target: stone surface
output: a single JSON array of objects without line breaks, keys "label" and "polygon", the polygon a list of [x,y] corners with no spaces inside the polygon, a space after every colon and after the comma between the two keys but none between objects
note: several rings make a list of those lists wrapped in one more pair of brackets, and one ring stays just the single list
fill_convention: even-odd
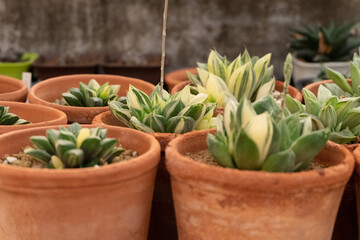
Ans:
[{"label": "stone surface", "polygon": [[[51,53],[74,54],[87,52],[104,53],[112,53],[117,52],[132,60],[140,58],[143,53],[160,52],[160,47],[163,0],[69,0],[65,1],[49,0],[26,1],[20,0],[0,0],[0,53],[12,49],[22,51],[35,51],[45,54]],[[288,28],[292,26],[298,26],[300,22],[313,23],[321,22],[326,24],[331,20],[338,22],[358,18],[358,7],[360,0],[347,0],[346,4],[336,0],[320,0],[314,1],[292,0],[265,0],[261,1],[245,0],[170,0],[168,26],[167,54],[171,59],[167,71],[189,66],[194,66],[197,61],[205,61],[210,48],[214,48],[233,59],[246,46],[252,55],[262,55],[272,51],[277,75],[281,76],[283,61],[287,52],[288,35]]]}]

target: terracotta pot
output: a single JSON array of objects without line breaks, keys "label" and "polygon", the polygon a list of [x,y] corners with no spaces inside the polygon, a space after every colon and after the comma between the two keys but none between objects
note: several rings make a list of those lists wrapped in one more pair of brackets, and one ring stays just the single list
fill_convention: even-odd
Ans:
[{"label": "terracotta pot", "polygon": [[19,125],[0,125],[0,135],[8,132],[22,129],[38,127],[42,126],[59,125],[67,123],[67,119],[66,114],[59,110],[45,106],[33,104],[22,103],[16,102],[0,101],[0,106],[10,107],[9,112],[15,114],[21,118],[31,122],[31,124]]},{"label": "terracotta pot", "polygon": [[[171,192],[170,177],[168,173],[165,168],[165,156],[164,151],[168,143],[179,134],[163,133],[148,133],[157,139],[161,146],[162,153],[155,182],[154,196],[152,204],[151,217],[149,233],[149,240],[172,239],[177,239],[177,231],[174,208],[173,207],[173,201]],[[93,121],[93,124],[99,125],[110,126],[125,126],[122,122],[115,118],[109,110],[96,116]]]},{"label": "terracotta pot", "polygon": [[0,101],[8,101],[25,102],[27,98],[28,90],[28,89],[24,82],[20,80],[14,78],[3,76],[0,75]]},{"label": "terracotta pot", "polygon": [[32,87],[29,93],[29,102],[49,106],[60,110],[66,113],[69,122],[91,123],[95,116],[109,109],[108,107],[82,107],[64,106],[54,103],[55,99],[60,99],[62,94],[67,91],[72,87],[79,87],[80,82],[88,83],[90,79],[95,79],[101,84],[108,82],[111,84],[120,84],[121,86],[118,96],[125,96],[128,90],[130,84],[143,91],[149,95],[154,90],[155,86],[142,80],[114,75],[102,75],[82,74],[80,75],[72,75],[53,78],[47,80],[39,83]]},{"label": "terracotta pot", "polygon": [[[353,153],[355,157],[356,166],[355,169],[355,181],[356,197],[357,215],[358,219],[357,220],[358,225],[358,229],[360,229],[360,146],[356,148]],[[358,239],[360,239],[360,233],[359,231]]]},{"label": "terracotta pot", "polygon": [[[326,83],[333,83],[333,81],[331,80],[322,80],[324,81],[320,81],[312,83],[304,87],[306,89],[310,91],[316,96],[317,96],[318,89],[320,85],[324,85]],[[351,86],[351,79],[347,79],[347,81]],[[302,91],[303,93],[303,90]]]},{"label": "terracotta pot", "polygon": [[[150,216],[150,210],[157,165],[160,158],[160,147],[156,139],[146,134],[132,129],[112,127],[108,126],[108,137],[117,138],[124,148],[134,150],[139,153],[139,157],[127,161],[94,168],[69,169],[61,170],[24,168],[8,165],[0,165],[0,240],[33,240],[36,235],[36,240],[78,240],[82,239],[91,240],[105,239],[110,240],[147,239]],[[24,147],[30,144],[29,137],[33,135],[43,135],[47,129],[55,127],[40,127],[8,133],[0,136],[0,155],[16,153]]]},{"label": "terracotta pot", "polygon": [[354,159],[351,153],[345,148],[337,144],[329,142],[316,158],[316,161],[330,167],[325,169],[294,173],[271,173],[260,171],[249,171],[212,166],[197,162],[183,155],[188,152],[195,152],[207,149],[206,138],[209,131],[200,131],[182,135],[171,142],[166,149],[166,166],[170,174],[177,222],[180,240],[195,239],[199,240],[224,239],[247,239],[251,240],[258,239],[314,239],[321,240],[330,239],[340,201],[346,183],[349,179],[354,167]]},{"label": "terracotta pot", "polygon": [[[290,85],[288,89],[290,96],[302,102],[303,98],[301,93],[295,88],[291,86]],[[178,84],[172,89],[171,94],[172,95],[180,91],[187,85],[191,84],[190,81],[185,81]],[[278,81],[276,81],[275,84],[275,89],[278,91],[282,92],[284,87],[284,82]],[[224,113],[223,112],[223,107],[218,107],[215,113],[215,115]]]},{"label": "terracotta pot", "polygon": [[197,68],[185,68],[183,69],[177,70],[169,73],[165,75],[165,82],[169,92],[172,92],[172,90],[175,86],[176,85],[184,81],[188,81],[187,72],[189,72],[193,74],[197,74]]}]

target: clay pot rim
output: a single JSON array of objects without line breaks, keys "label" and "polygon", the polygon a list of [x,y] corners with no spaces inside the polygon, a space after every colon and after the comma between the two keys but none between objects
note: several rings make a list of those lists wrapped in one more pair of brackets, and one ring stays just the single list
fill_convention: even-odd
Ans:
[{"label": "clay pot rim", "polygon": [[[67,121],[67,117],[65,113],[64,112],[57,109],[42,105],[38,105],[36,104],[19,102],[5,101],[0,101],[0,105],[4,106],[8,106],[10,107],[10,111],[11,113],[11,108],[12,106],[17,107],[34,108],[34,112],[37,109],[41,109],[45,110],[55,116],[53,119],[46,121],[39,122],[35,123],[31,123],[27,125],[0,125],[0,130],[5,128],[9,128],[10,127],[15,130],[23,128],[24,126],[28,127],[29,126],[34,127],[41,126],[45,122],[49,125],[53,125],[60,121],[64,120],[65,124]],[[31,119],[25,119],[27,120],[31,122]]]},{"label": "clay pot rim", "polygon": [[[309,90],[315,87],[320,85],[324,85],[326,83],[334,83],[333,80],[321,80],[323,81],[318,81],[307,85],[303,88],[301,94],[302,92],[302,96],[304,91],[303,89],[306,89],[310,91],[312,90]],[[352,80],[348,78],[347,79],[346,78],[347,82],[352,82]],[[314,93],[317,97],[317,92],[316,94]]]},{"label": "clay pot rim", "polygon": [[[0,174],[15,175],[21,174],[22,177],[29,177],[39,179],[51,178],[52,179],[76,178],[80,174],[85,175],[89,174],[99,176],[99,177],[113,174],[120,168],[124,171],[129,171],[132,169],[139,169],[137,176],[141,174],[142,170],[141,166],[145,165],[154,160],[151,156],[160,154],[160,146],[157,140],[152,136],[136,130],[128,128],[108,126],[100,126],[111,131],[122,131],[137,135],[142,137],[150,142],[150,146],[149,150],[138,156],[130,160],[101,166],[98,168],[91,167],[87,168],[73,168],[60,170],[43,168],[27,168],[0,164]],[[33,131],[50,129],[54,128],[58,128],[61,126],[70,126],[68,125],[54,125],[50,126],[46,126],[33,128],[14,131],[0,135],[0,139],[9,138],[20,135],[25,135]],[[100,125],[86,124],[80,124],[85,127],[97,127]],[[160,159],[158,159],[152,164],[156,167]],[[131,149],[135,151],[137,149]]]},{"label": "clay pot rim", "polygon": [[0,75],[0,81],[3,81],[10,85],[15,85],[20,88],[19,89],[11,92],[1,93],[0,94],[0,98],[3,99],[9,97],[13,98],[14,95],[19,95],[24,96],[28,93],[28,89],[25,83],[21,80],[6,76]]},{"label": "clay pot rim", "polygon": [[170,72],[165,75],[165,82],[172,84],[178,84],[178,83],[183,81],[176,77],[178,74],[182,74],[184,72],[186,73],[187,71],[191,72],[192,71],[197,71],[197,68],[191,67],[187,68],[184,68],[173,71]]},{"label": "clay pot rim", "polygon": [[66,106],[49,102],[38,97],[36,93],[41,88],[45,86],[49,83],[52,83],[61,80],[68,79],[72,79],[76,77],[87,77],[91,78],[89,80],[93,78],[99,77],[103,78],[114,77],[121,79],[126,79],[131,80],[135,83],[143,84],[155,87],[154,86],[153,84],[147,82],[140,79],[122,76],[118,75],[104,74],[71,74],[73,75],[68,75],[51,78],[48,79],[44,81],[42,81],[38,83],[31,88],[29,92],[29,98],[32,102],[36,101],[44,105],[59,109],[63,111],[87,111],[89,110],[94,111],[98,110],[99,111],[104,111],[109,108],[107,107],[109,106],[99,107],[86,107]]},{"label": "clay pot rim", "polygon": [[[191,84],[192,83],[188,80],[181,82],[177,84],[173,87],[171,91],[171,95],[173,95],[178,92],[182,89],[187,85]],[[302,102],[303,98],[302,94],[294,87],[293,86],[289,86],[289,89],[294,89],[291,91],[295,91],[296,92],[295,96],[291,96],[294,98],[301,102]],[[279,84],[283,84],[283,82],[276,80],[276,83]],[[216,109],[223,109],[223,107],[219,107]]]},{"label": "clay pot rim", "polygon": [[208,165],[203,163],[197,162],[181,154],[178,149],[179,145],[198,134],[206,136],[209,133],[215,133],[215,130],[204,130],[185,134],[176,138],[168,144],[165,152],[166,156],[166,166],[172,177],[180,178],[195,179],[198,181],[205,181],[232,187],[241,185],[243,187],[250,187],[254,190],[264,191],[268,192],[281,191],[285,188],[290,189],[296,186],[301,186],[311,188],[318,186],[345,181],[352,173],[354,166],[353,154],[344,147],[329,141],[326,146],[335,149],[343,154],[344,158],[343,162],[337,165],[326,168],[321,171],[317,170],[288,173],[276,173],[260,171],[241,170]]}]

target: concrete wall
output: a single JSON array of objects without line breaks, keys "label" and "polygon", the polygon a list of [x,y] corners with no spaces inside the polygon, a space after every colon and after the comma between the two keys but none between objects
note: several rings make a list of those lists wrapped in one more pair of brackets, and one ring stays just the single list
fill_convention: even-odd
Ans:
[{"label": "concrete wall", "polygon": [[[279,77],[282,70],[282,63],[287,52],[288,30],[289,26],[297,26],[301,21],[309,23],[328,23],[331,19],[338,22],[353,19],[359,20],[360,0],[349,0],[345,1],[335,0],[170,0],[168,26],[167,55],[172,59],[167,71],[183,67],[194,66],[197,61],[205,61],[210,48],[215,48],[221,53],[226,54],[231,58],[235,57],[246,46],[252,55],[262,55],[269,52],[273,52],[273,62]],[[163,0],[5,0],[0,0],[0,51],[6,51],[10,49],[22,51],[36,51],[40,53],[50,53],[73,54],[86,52],[107,53],[119,52],[130,59],[138,59],[143,53],[160,52]]]}]

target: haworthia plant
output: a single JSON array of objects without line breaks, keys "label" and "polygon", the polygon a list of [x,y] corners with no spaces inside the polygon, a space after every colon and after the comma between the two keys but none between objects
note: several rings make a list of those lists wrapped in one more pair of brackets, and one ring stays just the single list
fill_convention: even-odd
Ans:
[{"label": "haworthia plant", "polygon": [[99,107],[108,106],[108,102],[117,99],[117,94],[120,88],[120,85],[109,85],[108,82],[100,86],[98,82],[94,79],[91,79],[87,85],[81,82],[79,88],[71,88],[68,92],[61,94],[65,101],[65,105],[83,107]]},{"label": "haworthia plant", "polygon": [[289,96],[286,97],[286,104],[287,108],[291,113],[295,113],[299,112],[302,117],[310,117],[313,125],[313,130],[317,130],[326,128],[330,128],[331,131],[329,140],[342,144],[343,143],[350,143],[358,140],[360,133],[360,107],[356,107],[359,105],[360,97],[350,97],[340,98],[333,95],[331,91],[320,84],[316,97],[311,91],[303,88],[303,92],[305,104],[304,105]]},{"label": "haworthia plant", "polygon": [[21,119],[16,115],[12,113],[9,113],[9,107],[1,106],[0,107],[0,125],[19,125],[30,124],[30,122],[26,120],[22,119]]},{"label": "haworthia plant", "polygon": [[[207,138],[208,149],[216,161],[221,165],[225,167],[242,169],[247,170],[262,170],[272,172],[287,172],[300,171],[307,168],[311,162],[319,152],[325,145],[329,134],[328,128],[312,132],[312,126],[310,117],[306,118],[301,118],[299,114],[295,114],[291,115],[286,109],[281,110],[271,95],[267,95],[256,101],[252,106],[245,96],[238,102],[234,97],[229,97],[224,110],[224,116],[218,115],[217,128],[216,135],[209,134]],[[291,71],[291,58],[288,56],[285,66],[285,77],[290,80],[288,72]]]},{"label": "haworthia plant", "polygon": [[116,157],[120,155],[124,150],[123,148],[118,146],[118,141],[113,138],[106,138],[107,130],[100,127],[94,128],[82,128],[78,123],[74,123],[67,128],[65,127],[60,127],[59,130],[52,129],[46,130],[46,136],[34,136],[30,137],[31,142],[35,145],[36,148],[29,148],[25,150],[25,153],[33,157],[46,165],[50,168],[62,169],[63,168],[72,168],[91,167],[97,165],[101,165],[109,163]]},{"label": "haworthia plant", "polygon": [[121,98],[116,101],[109,102],[110,109],[115,117],[125,123],[128,127],[137,129],[144,132],[154,132],[179,133],[179,134],[196,130],[206,129],[215,127],[215,119],[213,115],[216,108],[215,104],[207,103],[208,95],[203,93],[196,95],[191,94],[189,85],[171,97],[165,90],[162,90],[158,84],[155,88],[150,97],[143,92],[130,85],[126,98]]},{"label": "haworthia plant", "polygon": [[340,72],[333,70],[329,68],[327,70],[327,74],[331,80],[335,83],[326,83],[325,85],[332,93],[333,94],[339,97],[341,97],[360,96],[360,57],[356,54],[354,54],[353,59],[350,63],[351,84],[348,83],[345,77]]},{"label": "haworthia plant", "polygon": [[223,107],[226,93],[229,92],[239,101],[244,96],[252,101],[257,100],[273,91],[275,86],[275,79],[273,76],[273,66],[269,66],[271,54],[268,54],[259,59],[258,57],[251,57],[246,49],[243,54],[241,54],[232,62],[228,61],[226,57],[221,56],[217,51],[212,50],[209,55],[207,64],[202,63],[198,63],[198,75],[188,73],[188,79],[196,86],[192,88],[194,92],[205,93],[209,95],[208,102],[216,102],[219,107]]}]

